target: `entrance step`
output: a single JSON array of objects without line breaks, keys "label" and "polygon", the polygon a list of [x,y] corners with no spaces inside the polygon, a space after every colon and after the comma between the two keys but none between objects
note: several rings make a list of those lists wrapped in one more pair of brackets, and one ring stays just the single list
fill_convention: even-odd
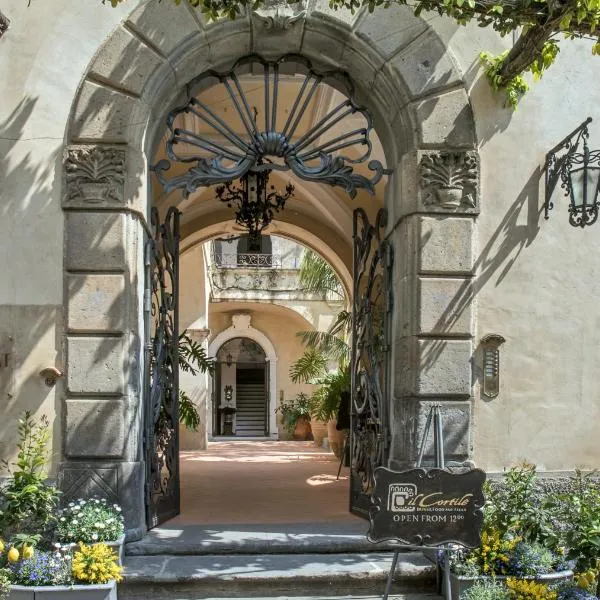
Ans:
[{"label": "entrance step", "polygon": [[[344,597],[354,599],[380,596],[383,592],[392,560],[392,552],[358,554],[278,554],[177,556],[169,555],[141,556],[126,556],[124,580],[119,586],[119,600],[163,599],[194,600],[210,598],[337,598]],[[431,599],[435,597],[435,570],[432,564],[419,552],[401,553],[396,569],[392,591],[403,598],[421,591],[414,600]]]},{"label": "entrance step", "polygon": [[128,543],[124,552],[130,556],[155,555],[203,555],[236,554],[353,553],[368,553],[394,550],[395,545],[390,543],[371,544],[366,537],[368,523],[359,519],[338,523],[325,522],[270,524],[247,524],[165,526],[155,528],[146,534],[140,541]]}]

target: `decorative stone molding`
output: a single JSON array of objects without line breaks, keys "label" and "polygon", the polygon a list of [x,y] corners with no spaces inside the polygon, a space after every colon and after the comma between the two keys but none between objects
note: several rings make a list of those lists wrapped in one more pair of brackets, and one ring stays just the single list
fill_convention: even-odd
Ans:
[{"label": "decorative stone molding", "polygon": [[232,326],[234,329],[241,330],[249,329],[251,326],[251,315],[246,313],[236,314],[232,315]]},{"label": "decorative stone molding", "polygon": [[0,38],[1,38],[3,34],[7,31],[10,23],[9,19],[1,12],[0,13]]},{"label": "decorative stone molding", "polygon": [[118,489],[119,475],[117,466],[102,467],[83,464],[79,465],[67,464],[62,467],[59,473],[59,486],[62,491],[61,502],[65,504],[78,498],[99,497],[105,498],[110,503],[119,503]]},{"label": "decorative stone molding", "polygon": [[306,17],[306,2],[303,1],[291,4],[278,0],[274,0],[270,2],[267,0],[262,8],[253,13],[254,18],[263,25],[264,29],[271,32],[278,31],[286,31],[293,27],[295,24]]},{"label": "decorative stone molding", "polygon": [[477,213],[478,209],[479,167],[477,153],[469,151],[436,151],[424,153],[421,158],[419,166],[421,187],[423,191],[422,200],[423,204],[429,210]]},{"label": "decorative stone molding", "polygon": [[124,150],[100,146],[69,147],[66,152],[64,165],[66,184],[66,203],[70,205],[85,206],[102,204],[106,205],[123,204],[124,200],[124,178],[126,154]]}]

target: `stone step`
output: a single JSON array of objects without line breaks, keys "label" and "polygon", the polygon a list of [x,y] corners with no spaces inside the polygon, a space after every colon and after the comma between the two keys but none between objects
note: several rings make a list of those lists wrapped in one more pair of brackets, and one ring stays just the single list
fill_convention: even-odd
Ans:
[{"label": "stone step", "polygon": [[360,519],[353,519],[343,522],[286,523],[262,524],[186,525],[182,526],[168,525],[157,527],[150,531],[139,541],[126,544],[125,553],[131,556],[168,554],[177,555],[259,554],[330,553],[364,553],[390,551],[396,547],[392,542],[375,544],[368,541],[366,535],[369,526],[367,522]]},{"label": "stone step", "polygon": [[[275,597],[292,598],[305,597],[328,598],[360,594],[375,595],[383,593],[392,560],[392,552],[359,554],[255,554],[249,555],[231,554],[184,556],[165,555],[145,556],[126,556],[124,580],[119,586],[119,600],[163,599],[194,600],[202,598],[238,598]],[[425,592],[432,595],[435,590],[435,570],[432,564],[419,552],[404,552],[400,556],[394,578],[393,593]]]}]

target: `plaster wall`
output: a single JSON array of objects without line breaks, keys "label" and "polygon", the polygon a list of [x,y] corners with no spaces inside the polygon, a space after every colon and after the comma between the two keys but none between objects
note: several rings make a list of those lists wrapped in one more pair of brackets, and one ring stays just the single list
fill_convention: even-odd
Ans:
[{"label": "plaster wall", "polygon": [[[600,64],[591,54],[591,41],[563,42],[556,63],[539,82],[531,82],[531,88],[514,112],[503,106],[503,97],[492,92],[477,68],[477,55],[483,49],[498,53],[510,46],[510,36],[503,41],[473,26],[451,29],[444,19],[434,18],[431,25],[448,41],[467,80],[478,134],[481,164],[481,212],[477,219],[477,239],[473,255],[475,277],[472,284],[464,283],[448,298],[447,311],[439,317],[439,326],[448,329],[474,298],[477,328],[473,346],[473,457],[477,464],[488,470],[499,471],[523,459],[535,463],[543,470],[554,471],[599,467],[600,457],[595,431],[600,414],[600,392],[597,385],[600,350],[600,311],[597,300],[600,295],[599,262],[600,239],[594,227],[575,229],[568,224],[567,202],[558,188],[553,197],[555,206],[548,221],[543,218],[545,154],[589,116],[595,118],[590,127],[590,148],[600,148],[600,123],[595,109],[600,101],[600,87],[588,83]],[[500,349],[500,395],[488,401],[480,393],[482,361],[479,340],[488,333],[498,333],[507,339]]]}]

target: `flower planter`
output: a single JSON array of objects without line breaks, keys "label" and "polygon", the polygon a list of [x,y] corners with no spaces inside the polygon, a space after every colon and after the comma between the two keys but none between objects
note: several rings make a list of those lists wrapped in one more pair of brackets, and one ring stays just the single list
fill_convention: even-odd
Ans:
[{"label": "flower planter", "polygon": [[[492,580],[492,577],[487,576],[471,577],[460,576],[450,573],[451,595],[452,600],[459,600],[461,595],[478,581]],[[564,580],[572,579],[574,573],[569,570],[562,571],[534,576],[520,576],[518,579],[532,580],[541,583],[549,584],[558,583]],[[516,576],[507,576],[497,575],[494,579],[499,582],[503,582],[509,577],[518,577]],[[442,594],[445,598],[445,579],[442,572]]]},{"label": "flower planter", "polygon": [[314,439],[315,444],[320,447],[322,446],[323,440],[327,435],[327,425],[326,423],[316,419],[311,419],[311,427]]},{"label": "flower planter", "polygon": [[296,422],[293,436],[294,440],[301,441],[313,440],[311,427],[310,418],[304,417],[300,417]]},{"label": "flower planter", "polygon": [[328,432],[329,446],[337,458],[340,459],[342,454],[345,439],[347,435],[347,430],[337,430],[337,419],[333,419],[327,422]]},{"label": "flower planter", "polygon": [[24,586],[12,585],[7,600],[117,600],[117,589],[116,582],[113,581],[107,584],[89,585],[57,586]]}]

